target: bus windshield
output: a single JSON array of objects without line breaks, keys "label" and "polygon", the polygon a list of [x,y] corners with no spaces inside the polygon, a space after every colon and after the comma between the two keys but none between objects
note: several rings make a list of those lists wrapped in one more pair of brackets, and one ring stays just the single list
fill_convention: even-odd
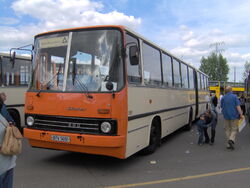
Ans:
[{"label": "bus windshield", "polygon": [[113,91],[120,90],[124,84],[124,73],[122,59],[122,47],[121,32],[117,30],[88,30],[84,31],[76,31],[52,34],[38,37],[35,40],[35,49],[34,68],[32,77],[31,90],[42,90],[74,92],[79,92],[83,91],[90,92],[107,92],[106,84],[108,81],[113,83]]}]

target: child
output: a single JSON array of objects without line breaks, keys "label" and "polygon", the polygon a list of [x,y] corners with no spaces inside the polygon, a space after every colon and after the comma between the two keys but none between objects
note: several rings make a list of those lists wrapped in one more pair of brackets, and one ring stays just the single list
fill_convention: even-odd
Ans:
[{"label": "child", "polygon": [[201,145],[199,146],[203,145],[204,141],[204,136],[205,128],[206,130],[209,126],[212,120],[211,111],[212,110],[207,110],[206,112],[201,115],[199,120],[197,121],[196,126],[197,124],[197,129],[199,134],[198,143],[198,145]]}]

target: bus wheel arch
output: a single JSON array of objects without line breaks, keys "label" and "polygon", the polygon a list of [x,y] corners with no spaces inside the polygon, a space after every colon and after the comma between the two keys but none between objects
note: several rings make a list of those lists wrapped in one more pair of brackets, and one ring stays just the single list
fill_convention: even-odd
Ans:
[{"label": "bus wheel arch", "polygon": [[19,112],[17,110],[13,109],[8,109],[8,111],[11,116],[14,120],[18,129],[22,132],[21,122],[21,118]]},{"label": "bus wheel arch", "polygon": [[160,145],[161,141],[161,134],[162,130],[161,123],[161,118],[159,116],[155,116],[152,120],[150,127],[149,144],[149,145],[140,152],[143,154],[150,154],[154,153],[158,146]]}]

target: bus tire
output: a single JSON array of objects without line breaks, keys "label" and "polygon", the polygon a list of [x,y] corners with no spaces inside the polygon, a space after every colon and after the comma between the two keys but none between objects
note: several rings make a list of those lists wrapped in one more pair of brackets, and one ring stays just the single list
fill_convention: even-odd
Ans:
[{"label": "bus tire", "polygon": [[186,131],[190,131],[192,127],[192,122],[193,116],[192,118],[193,114],[193,110],[191,108],[189,115],[189,117],[188,124],[184,126],[184,128]]},{"label": "bus tire", "polygon": [[154,119],[151,126],[150,131],[150,138],[149,145],[141,151],[141,155],[142,154],[146,155],[154,153],[157,148],[160,144],[161,140],[161,129],[160,120],[158,119]]},{"label": "bus tire", "polygon": [[15,122],[16,127],[20,130],[21,133],[23,133],[23,128],[21,126],[20,116],[18,112],[14,110],[10,110],[12,109],[8,110],[9,113]]}]

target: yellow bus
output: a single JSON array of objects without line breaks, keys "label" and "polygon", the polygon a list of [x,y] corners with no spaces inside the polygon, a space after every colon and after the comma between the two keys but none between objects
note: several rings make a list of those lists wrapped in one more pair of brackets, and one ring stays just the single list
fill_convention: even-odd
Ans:
[{"label": "yellow bus", "polygon": [[146,153],[153,153],[160,143],[161,138],[184,126],[189,130],[193,120],[201,114],[208,107],[209,97],[208,76],[136,33],[123,26],[94,26],[90,27],[73,28],[48,32],[36,35],[34,47],[35,55],[33,59],[34,69],[32,73],[32,80],[26,95],[25,111],[26,123],[24,134],[31,146],[36,147],[103,155],[124,159],[139,151]]},{"label": "yellow bus", "polygon": [[7,53],[0,53],[0,93],[5,92],[7,96],[7,100],[5,103],[10,114],[13,118],[17,126],[21,131],[24,125],[24,107],[25,93],[28,88],[28,84],[30,79],[31,65],[31,60],[30,56],[19,56],[21,55],[16,56],[16,62],[13,67],[13,65],[10,61],[10,55]]},{"label": "yellow bus", "polygon": [[233,93],[237,95],[239,97],[243,94],[244,94],[245,89],[244,87],[244,83],[236,82],[232,82],[216,81],[209,81],[209,88],[210,92],[214,92],[219,100],[221,93],[222,95],[226,94],[224,93],[226,85],[227,86],[231,86],[232,88]]},{"label": "yellow bus", "polygon": [[217,81],[209,81],[209,88],[210,92],[211,92],[215,93],[217,98],[219,99],[220,98],[221,90],[221,82]]},{"label": "yellow bus", "polygon": [[233,93],[237,95],[239,97],[242,95],[244,95],[245,88],[244,87],[244,83],[242,82],[243,83],[237,82],[226,82],[226,86],[231,86],[232,88]]}]

